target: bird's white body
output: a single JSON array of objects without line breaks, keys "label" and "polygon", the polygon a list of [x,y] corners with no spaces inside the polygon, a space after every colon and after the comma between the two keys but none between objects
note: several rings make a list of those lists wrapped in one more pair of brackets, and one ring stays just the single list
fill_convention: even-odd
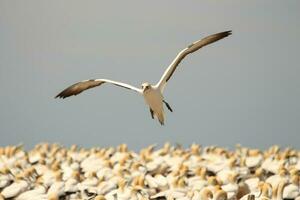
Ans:
[{"label": "bird's white body", "polygon": [[186,48],[179,52],[179,53],[165,71],[159,81],[156,85],[151,85],[148,83],[142,83],[142,89],[133,86],[125,83],[120,82],[107,79],[95,79],[85,80],[74,84],[64,90],[55,97],[64,98],[78,94],[85,90],[99,86],[105,83],[108,83],[131,90],[139,93],[143,95],[146,102],[149,105],[152,118],[157,117],[161,125],[165,124],[164,123],[164,115],[163,104],[165,104],[172,113],[172,109],[170,106],[163,98],[162,94],[164,90],[167,83],[172,76],[179,64],[188,54],[192,53],[205,46],[209,44],[213,43],[230,35],[231,35],[231,31],[227,31],[215,34],[206,37],[193,43]]},{"label": "bird's white body", "polygon": [[16,182],[15,182],[8,186],[9,187],[4,188],[2,192],[1,193],[4,198],[13,198],[17,196],[23,192],[29,189],[29,183],[27,181],[23,180],[20,181]]},{"label": "bird's white body", "polygon": [[[24,200],[41,199],[47,199],[46,196],[46,188],[44,186],[40,185],[31,190],[29,190],[20,194],[17,198],[16,196],[16,200]],[[46,198],[41,198],[44,197]]]},{"label": "bird's white body", "polygon": [[149,106],[153,113],[158,119],[161,124],[164,124],[164,117],[163,100],[163,96],[159,89],[160,88],[158,88],[154,86],[150,86],[149,89],[143,91],[143,96],[145,100],[145,101]]}]

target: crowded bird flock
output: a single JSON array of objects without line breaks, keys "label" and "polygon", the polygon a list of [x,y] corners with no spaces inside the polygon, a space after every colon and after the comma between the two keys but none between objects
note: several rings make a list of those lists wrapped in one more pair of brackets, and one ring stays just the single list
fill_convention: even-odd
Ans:
[{"label": "crowded bird flock", "polygon": [[237,146],[234,151],[214,146],[202,148],[200,145],[194,144],[187,148],[177,145],[173,146],[167,143],[160,149],[153,145],[143,149],[137,153],[128,149],[125,143],[116,147],[87,149],[74,146],[66,148],[56,144],[43,143],[38,145],[29,151],[25,151],[22,146],[16,146],[0,147],[0,199],[33,200],[81,199],[100,200],[146,200],[150,199],[157,200],[213,200],[240,199],[244,200],[269,199],[275,200],[286,199],[300,199],[299,187],[300,167],[300,152],[291,148],[281,149],[277,146],[273,146],[265,151]]}]

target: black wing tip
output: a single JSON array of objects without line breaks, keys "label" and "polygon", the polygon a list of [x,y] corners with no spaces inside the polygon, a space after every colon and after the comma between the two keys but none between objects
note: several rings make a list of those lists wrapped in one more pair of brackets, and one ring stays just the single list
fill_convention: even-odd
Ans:
[{"label": "black wing tip", "polygon": [[63,93],[59,93],[59,94],[55,96],[55,100],[56,98],[63,99],[64,99],[72,95],[66,94],[62,92]]},{"label": "black wing tip", "polygon": [[232,35],[232,30],[227,30],[229,31],[225,31],[215,34],[216,35],[223,37],[228,37],[226,36]]},{"label": "black wing tip", "polygon": [[64,96],[58,95],[53,98],[57,99],[63,99],[67,97]]},{"label": "black wing tip", "polygon": [[[230,31],[225,31],[214,34],[206,37],[203,39],[206,39],[210,37],[218,37],[218,39],[216,41],[226,37],[230,35],[232,35],[232,30],[228,30]],[[192,47],[196,42],[193,43],[189,45],[188,44],[188,48]]]},{"label": "black wing tip", "polygon": [[61,93],[60,93],[53,98],[57,99],[55,98],[61,98],[61,96],[62,98]]},{"label": "black wing tip", "polygon": [[220,34],[224,34],[226,36],[224,37],[231,35],[232,35],[232,30],[228,30],[230,31],[225,31],[220,33]]}]

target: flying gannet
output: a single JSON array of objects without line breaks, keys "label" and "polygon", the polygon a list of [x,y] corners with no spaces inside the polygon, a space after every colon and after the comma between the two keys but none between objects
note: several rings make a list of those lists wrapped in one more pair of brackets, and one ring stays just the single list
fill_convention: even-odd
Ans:
[{"label": "flying gannet", "polygon": [[164,125],[164,116],[163,103],[172,113],[173,111],[169,104],[164,100],[163,95],[164,88],[176,69],[179,64],[188,54],[192,53],[205,46],[212,43],[231,35],[231,31],[227,31],[214,34],[206,37],[193,43],[186,48],[181,51],[180,52],[168,67],[157,84],[153,85],[146,82],[141,85],[142,87],[141,89],[130,85],[125,83],[115,81],[106,79],[95,79],[85,80],[74,84],[64,90],[54,98],[64,98],[81,93],[83,91],[94,87],[99,86],[105,83],[110,83],[114,85],[135,91],[142,95],[149,106],[150,112],[153,120],[155,115],[158,119],[161,125]]}]

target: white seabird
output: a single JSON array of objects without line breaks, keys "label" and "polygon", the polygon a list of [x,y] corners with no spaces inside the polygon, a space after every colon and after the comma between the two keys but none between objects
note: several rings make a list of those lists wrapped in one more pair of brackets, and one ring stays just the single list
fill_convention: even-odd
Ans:
[{"label": "white seabird", "polygon": [[166,84],[169,80],[175,71],[180,62],[189,54],[192,53],[205,46],[212,43],[231,35],[231,31],[227,31],[214,34],[206,37],[193,43],[186,48],[181,51],[180,52],[168,67],[157,84],[155,85],[150,84],[147,82],[143,83],[141,89],[128,84],[106,79],[95,79],[85,80],[74,84],[64,90],[54,98],[64,98],[81,93],[82,91],[98,86],[102,85],[104,83],[110,83],[114,85],[135,91],[142,95],[149,106],[151,115],[152,118],[157,117],[161,125],[165,124],[164,123],[164,117],[163,102],[171,112],[173,111],[169,104],[164,100],[163,96],[163,92]]}]

